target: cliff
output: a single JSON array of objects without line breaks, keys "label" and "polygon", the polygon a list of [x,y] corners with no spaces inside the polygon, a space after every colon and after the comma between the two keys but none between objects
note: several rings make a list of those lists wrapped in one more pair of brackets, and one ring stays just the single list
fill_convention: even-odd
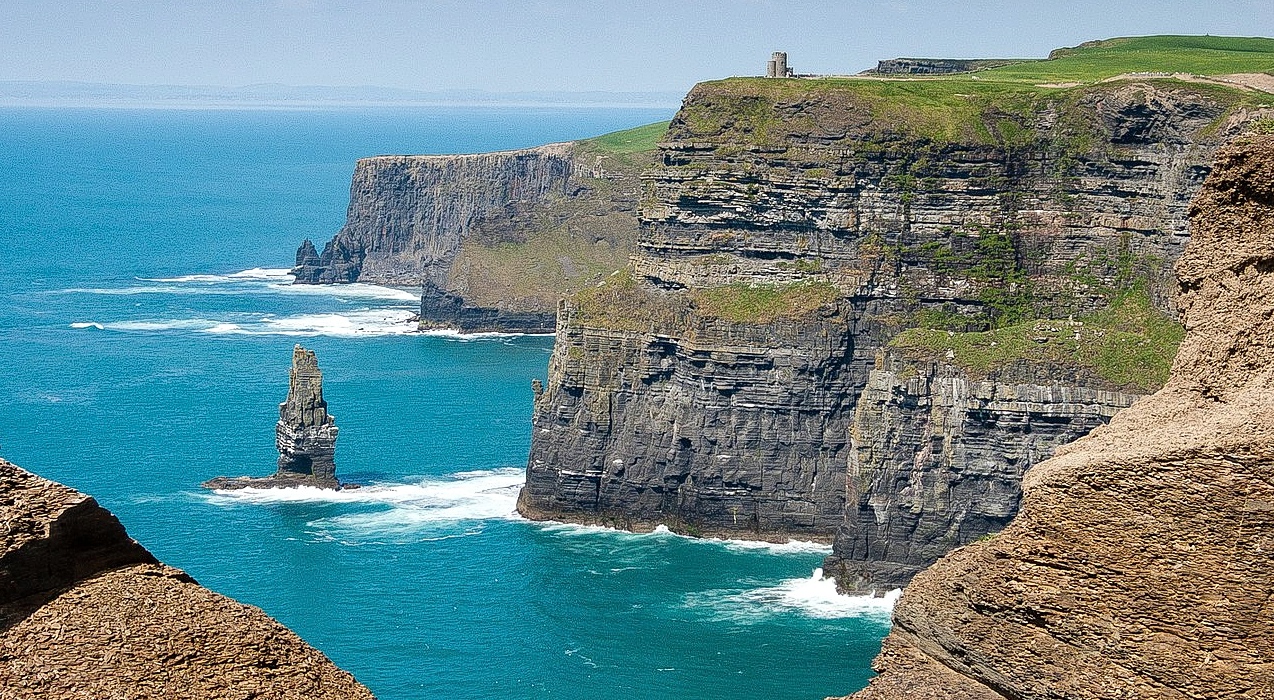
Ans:
[{"label": "cliff", "polygon": [[119,521],[90,497],[0,460],[0,651],[0,696],[7,698],[178,698],[249,697],[278,699],[327,698],[373,698],[370,692],[319,652],[263,612],[204,589],[185,573],[161,564],[139,544],[129,538]]},{"label": "cliff", "polygon": [[1022,479],[1028,468],[1050,456],[1057,447],[1077,439],[1134,403],[1143,394],[1102,388],[1101,384],[1053,376],[1028,365],[1015,366],[993,379],[974,380],[962,368],[943,362],[913,362],[887,349],[869,375],[859,399],[851,427],[846,516],[837,530],[832,554],[823,564],[824,573],[835,578],[843,591],[886,591],[904,586],[917,573],[954,548],[1001,530],[1019,510]]},{"label": "cliff", "polygon": [[1274,136],[1241,140],[1218,154],[1215,168],[1190,209],[1192,239],[1175,268],[1179,281],[1177,303],[1187,331],[1166,386],[1027,473],[1021,513],[1000,535],[954,552],[914,579],[895,609],[893,629],[876,664],[881,674],[856,698],[1171,698],[1267,697],[1274,686],[1274,650],[1270,543],[1274,533],[1274,405],[1269,392],[1274,366]]},{"label": "cliff", "polygon": [[421,327],[448,327],[468,331],[552,332],[557,299],[592,284],[625,263],[635,237],[640,173],[650,165],[654,142],[666,125],[656,124],[588,140],[506,152],[450,156],[385,156],[360,160],[355,167],[346,224],[320,253],[306,240],[298,251],[295,272],[296,283],[341,283],[357,281],[398,286],[422,286]]},{"label": "cliff", "polygon": [[[1027,347],[1074,348],[1070,340],[1035,342],[1033,331],[1104,313],[1129,294],[1140,295],[1158,320],[1169,324],[1166,291],[1174,285],[1171,266],[1187,240],[1185,213],[1219,143],[1250,128],[1268,98],[1241,90],[1172,79],[1094,81],[1067,88],[968,76],[929,81],[869,79],[731,79],[693,88],[660,145],[660,165],[648,174],[637,244],[629,269],[563,303],[547,381],[535,401],[531,454],[519,510],[529,517],[599,522],[640,529],[663,523],[686,532],[769,538],[831,539],[838,530],[840,560],[883,560],[901,565],[887,582],[898,583],[946,548],[982,536],[1012,517],[1021,473],[1058,443],[1083,433],[1158,384],[1123,365],[1137,359],[1094,339],[1091,352],[1032,353]],[[910,375],[886,376],[891,361],[877,356],[897,339],[933,351],[947,336],[973,356],[953,369],[917,364],[926,384],[909,389]],[[1176,347],[1170,335],[1130,331],[1123,339],[1164,368]],[[842,588],[873,587],[869,565],[842,573]],[[978,367],[1018,362],[1020,376],[976,377]],[[967,336],[1001,333],[1016,328],[1012,344],[982,347]],[[1004,460],[1000,443],[1014,445],[1018,456]],[[1098,330],[1124,333],[1118,318]]]}]

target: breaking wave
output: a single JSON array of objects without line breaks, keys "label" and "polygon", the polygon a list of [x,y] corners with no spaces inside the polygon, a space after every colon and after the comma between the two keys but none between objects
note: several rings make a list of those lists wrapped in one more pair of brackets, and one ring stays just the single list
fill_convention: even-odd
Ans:
[{"label": "breaking wave", "polygon": [[217,505],[302,503],[363,505],[368,509],[313,520],[306,524],[318,538],[354,543],[374,542],[407,543],[440,539],[480,533],[482,521],[517,519],[516,502],[518,492],[524,481],[524,470],[519,468],[504,468],[492,470],[467,471],[407,484],[374,484],[360,488],[336,491],[311,487],[259,489],[218,490],[206,497]]},{"label": "breaking wave", "polygon": [[815,569],[811,577],[785,580],[776,585],[742,589],[719,589],[687,594],[683,605],[690,609],[705,612],[709,620],[749,624],[769,620],[779,616],[794,615],[816,619],[836,619],[855,618],[878,621],[888,625],[894,605],[901,594],[901,589],[892,590],[881,597],[866,595],[843,595],[836,592],[834,580],[823,578],[823,569]]},{"label": "breaking wave", "polygon": [[300,296],[325,296],[340,299],[368,299],[415,302],[420,298],[416,291],[360,283],[332,285],[294,285],[289,269],[253,268],[248,270],[223,275],[211,274],[198,274],[161,278],[134,278],[140,284],[118,287],[71,288],[57,291],[68,294],[128,295],[146,294],[223,295],[265,294]]},{"label": "breaking wave", "polygon": [[416,332],[414,309],[384,308],[380,309],[362,309],[344,312],[302,314],[289,316],[235,313],[224,319],[199,318],[179,319],[150,319],[108,322],[79,322],[71,324],[71,328],[80,329],[90,328],[122,332],[194,332],[218,335],[261,335],[350,337],[398,335]]},{"label": "breaking wave", "polygon": [[544,530],[567,536],[602,534],[626,539],[655,538],[673,538],[691,543],[709,546],[719,546],[731,551],[746,552],[758,551],[776,555],[790,555],[831,554],[831,545],[799,540],[794,540],[784,543],[776,543],[761,541],[704,537],[696,537],[674,533],[662,524],[647,533],[638,533],[597,525],[588,525],[547,521],[539,525]]}]

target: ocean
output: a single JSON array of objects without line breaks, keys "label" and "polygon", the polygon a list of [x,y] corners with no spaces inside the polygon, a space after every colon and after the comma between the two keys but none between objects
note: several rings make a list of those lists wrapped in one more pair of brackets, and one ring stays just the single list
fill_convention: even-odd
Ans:
[{"label": "ocean", "polygon": [[[827,548],[689,539],[662,531],[644,535],[522,520],[513,511],[528,452],[532,378],[545,378],[551,337],[419,334],[406,321],[418,306],[415,292],[371,286],[293,287],[286,272],[303,237],[321,246],[343,223],[354,160],[376,154],[477,152],[581,138],[671,117],[668,110],[603,108],[454,108],[307,111],[0,109],[0,251],[6,266],[0,281],[0,457],[96,496],[153,554],[217,591],[266,610],[357,677],[383,700],[438,698],[816,699],[862,688],[889,623],[889,601],[840,597],[814,574]],[[275,467],[274,428],[295,342],[317,350],[330,410],[338,424],[337,473],[367,487],[337,494],[304,489],[213,494],[198,485],[215,475],[268,475]]]}]

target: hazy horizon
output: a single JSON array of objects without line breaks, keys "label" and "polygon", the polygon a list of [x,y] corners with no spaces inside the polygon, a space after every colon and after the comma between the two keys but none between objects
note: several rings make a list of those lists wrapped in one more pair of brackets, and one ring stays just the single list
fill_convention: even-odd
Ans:
[{"label": "hazy horizon", "polygon": [[1274,4],[1264,0],[1224,0],[1203,5],[1189,0],[1044,2],[985,0],[957,5],[929,0],[894,0],[875,4],[850,2],[831,7],[808,0],[663,0],[635,5],[586,0],[540,0],[473,3],[448,0],[203,0],[175,3],[147,0],[87,1],[9,0],[4,26],[0,27],[0,81],[73,82],[141,86],[376,88],[413,91],[681,93],[700,80],[762,73],[770,51],[785,50],[797,72],[848,74],[871,68],[878,60],[900,56],[1041,58],[1054,48],[1118,36],[1160,34],[1274,35]]}]

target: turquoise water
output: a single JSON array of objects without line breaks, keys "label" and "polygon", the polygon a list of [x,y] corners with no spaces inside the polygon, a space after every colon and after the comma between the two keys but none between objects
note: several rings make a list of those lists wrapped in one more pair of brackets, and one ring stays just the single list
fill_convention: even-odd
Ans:
[{"label": "turquoise water", "polygon": [[[380,153],[481,151],[582,137],[669,117],[659,110],[467,109],[361,112],[0,110],[0,242],[6,269],[0,280],[0,454],[28,469],[92,493],[154,554],[217,591],[261,607],[348,669],[382,698],[820,698],[861,688],[889,621],[883,603],[836,597],[811,575],[824,553],[815,545],[762,546],[529,523],[512,514],[529,443],[530,378],[545,376],[551,337],[434,337],[407,332],[416,294],[377,287],[293,288],[284,274],[302,237],[324,241],[342,224],[354,159]],[[295,341],[318,351],[327,397],[341,430],[336,463],[342,476],[370,487],[340,494],[299,491],[209,495],[197,485],[214,475],[268,474],[274,467],[273,427]]]}]

